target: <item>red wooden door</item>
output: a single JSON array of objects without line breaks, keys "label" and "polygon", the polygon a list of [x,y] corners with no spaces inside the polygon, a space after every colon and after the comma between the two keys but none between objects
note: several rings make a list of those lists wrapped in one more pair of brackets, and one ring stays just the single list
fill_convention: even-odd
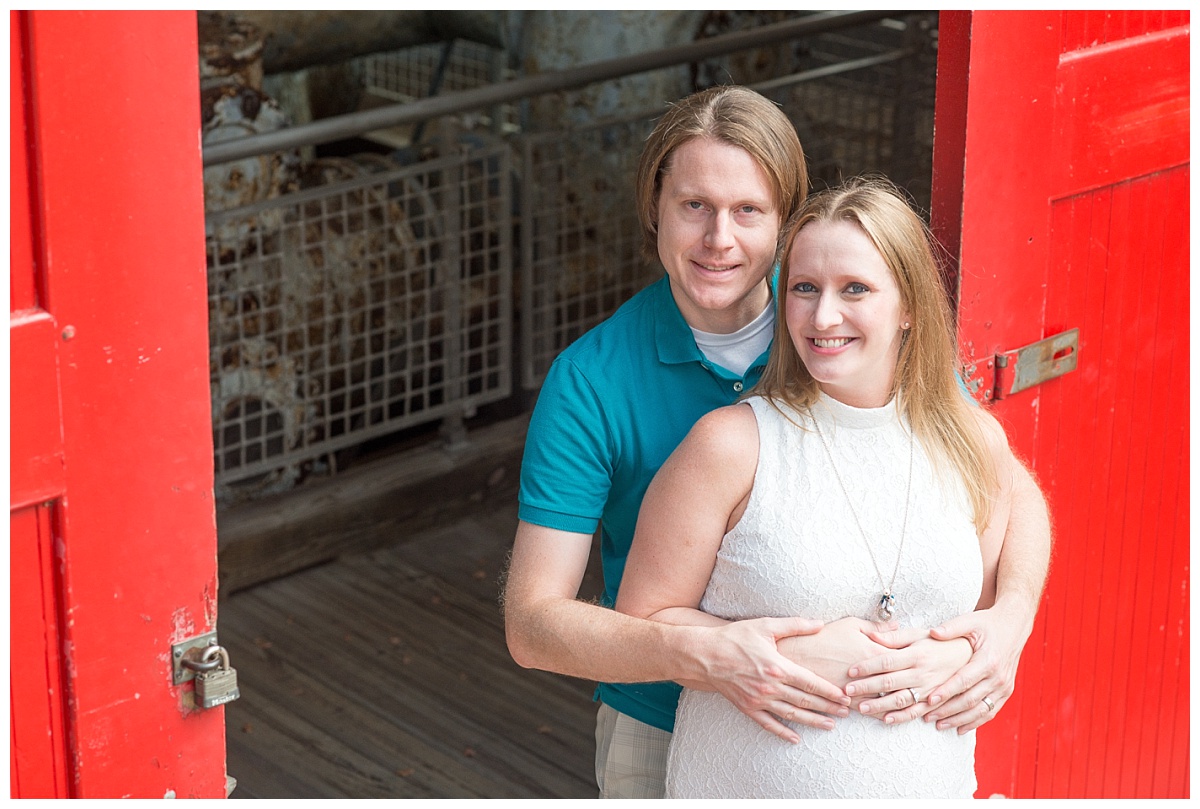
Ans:
[{"label": "red wooden door", "polygon": [[996,355],[1076,327],[1080,329],[1076,371],[1000,400],[995,406],[1020,454],[1031,462],[1048,496],[1057,531],[1051,575],[1037,623],[1024,653],[1016,694],[1001,715],[978,733],[979,796],[1048,797],[1186,797],[1189,793],[1189,508],[1188,504],[1189,76],[1189,12],[1049,11],[1041,12],[943,12],[940,28],[934,226],[959,258],[959,328],[964,353],[974,358]]},{"label": "red wooden door", "polygon": [[10,693],[11,789],[14,797],[225,797],[223,709],[196,710],[190,684],[173,685],[172,644],[216,628],[217,574],[207,359],[207,322],[196,29],[195,12],[10,12],[11,208],[10,294]]}]

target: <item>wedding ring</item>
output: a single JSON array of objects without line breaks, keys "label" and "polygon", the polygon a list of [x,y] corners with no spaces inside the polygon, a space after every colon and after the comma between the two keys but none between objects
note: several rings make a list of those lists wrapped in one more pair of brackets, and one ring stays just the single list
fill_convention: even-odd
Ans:
[{"label": "wedding ring", "polygon": [[988,712],[994,711],[995,704],[989,697],[985,696],[982,700],[986,707]]},{"label": "wedding ring", "polygon": [[920,695],[918,691],[910,687],[908,689],[913,697],[914,703],[920,703],[921,699]]}]

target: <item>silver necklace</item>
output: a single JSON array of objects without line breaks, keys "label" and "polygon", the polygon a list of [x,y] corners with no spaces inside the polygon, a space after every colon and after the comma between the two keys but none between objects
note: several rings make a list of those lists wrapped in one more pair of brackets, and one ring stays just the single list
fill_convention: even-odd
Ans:
[{"label": "silver necklace", "polygon": [[895,614],[895,596],[892,591],[897,575],[906,535],[913,466],[913,434],[909,429],[909,469],[906,490],[904,515],[896,561],[890,581],[885,583],[870,542],[853,507],[853,502],[845,487],[835,462],[832,451],[824,435],[814,414],[810,413],[817,433],[826,452],[838,483],[846,499],[852,516],[867,549],[883,591],[877,607],[878,616],[883,620],[891,620]]}]

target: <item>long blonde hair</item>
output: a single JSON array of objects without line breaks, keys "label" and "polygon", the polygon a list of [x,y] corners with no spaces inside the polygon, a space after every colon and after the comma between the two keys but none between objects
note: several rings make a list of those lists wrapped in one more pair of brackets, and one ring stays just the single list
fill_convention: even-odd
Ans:
[{"label": "long blonde hair", "polygon": [[[897,405],[916,435],[928,449],[939,472],[948,466],[959,473],[966,488],[977,532],[982,533],[991,516],[998,476],[973,403],[968,400],[955,374],[962,368],[954,340],[950,308],[941,281],[930,232],[893,183],[878,177],[860,177],[810,196],[783,229],[780,289],[786,291],[788,266],[799,230],[811,222],[850,221],[867,235],[891,271],[899,289],[902,310],[911,314],[911,326],[901,343],[890,395],[900,394]],[[780,401],[804,411],[816,402],[821,389],[808,371],[790,337],[784,311],[785,292],[780,292],[773,348],[767,365],[754,393],[761,394],[778,407]]]}]

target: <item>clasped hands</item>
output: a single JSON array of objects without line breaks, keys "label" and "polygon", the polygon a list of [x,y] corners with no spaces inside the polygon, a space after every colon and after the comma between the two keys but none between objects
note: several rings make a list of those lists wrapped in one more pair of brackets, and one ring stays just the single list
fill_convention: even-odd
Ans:
[{"label": "clasped hands", "polygon": [[958,616],[933,629],[903,629],[850,617],[827,623],[799,618],[765,617],[718,623],[699,630],[710,643],[703,643],[705,664],[698,677],[679,680],[685,686],[719,692],[766,730],[793,744],[799,741],[798,726],[829,730],[852,710],[892,725],[919,718],[936,723],[937,729],[966,733],[991,720],[1013,692],[1020,652],[1029,633],[1029,624],[993,607]]},{"label": "clasped hands", "polygon": [[851,700],[850,709],[893,725],[932,714],[940,706],[944,707],[930,718],[941,728],[955,727],[966,723],[953,721],[960,712],[948,701],[958,695],[950,681],[972,658],[972,645],[964,638],[934,639],[928,629],[913,628],[901,629],[894,623],[876,623],[849,617],[825,624],[817,633],[795,635],[779,639],[777,645],[781,654],[842,690]]}]

